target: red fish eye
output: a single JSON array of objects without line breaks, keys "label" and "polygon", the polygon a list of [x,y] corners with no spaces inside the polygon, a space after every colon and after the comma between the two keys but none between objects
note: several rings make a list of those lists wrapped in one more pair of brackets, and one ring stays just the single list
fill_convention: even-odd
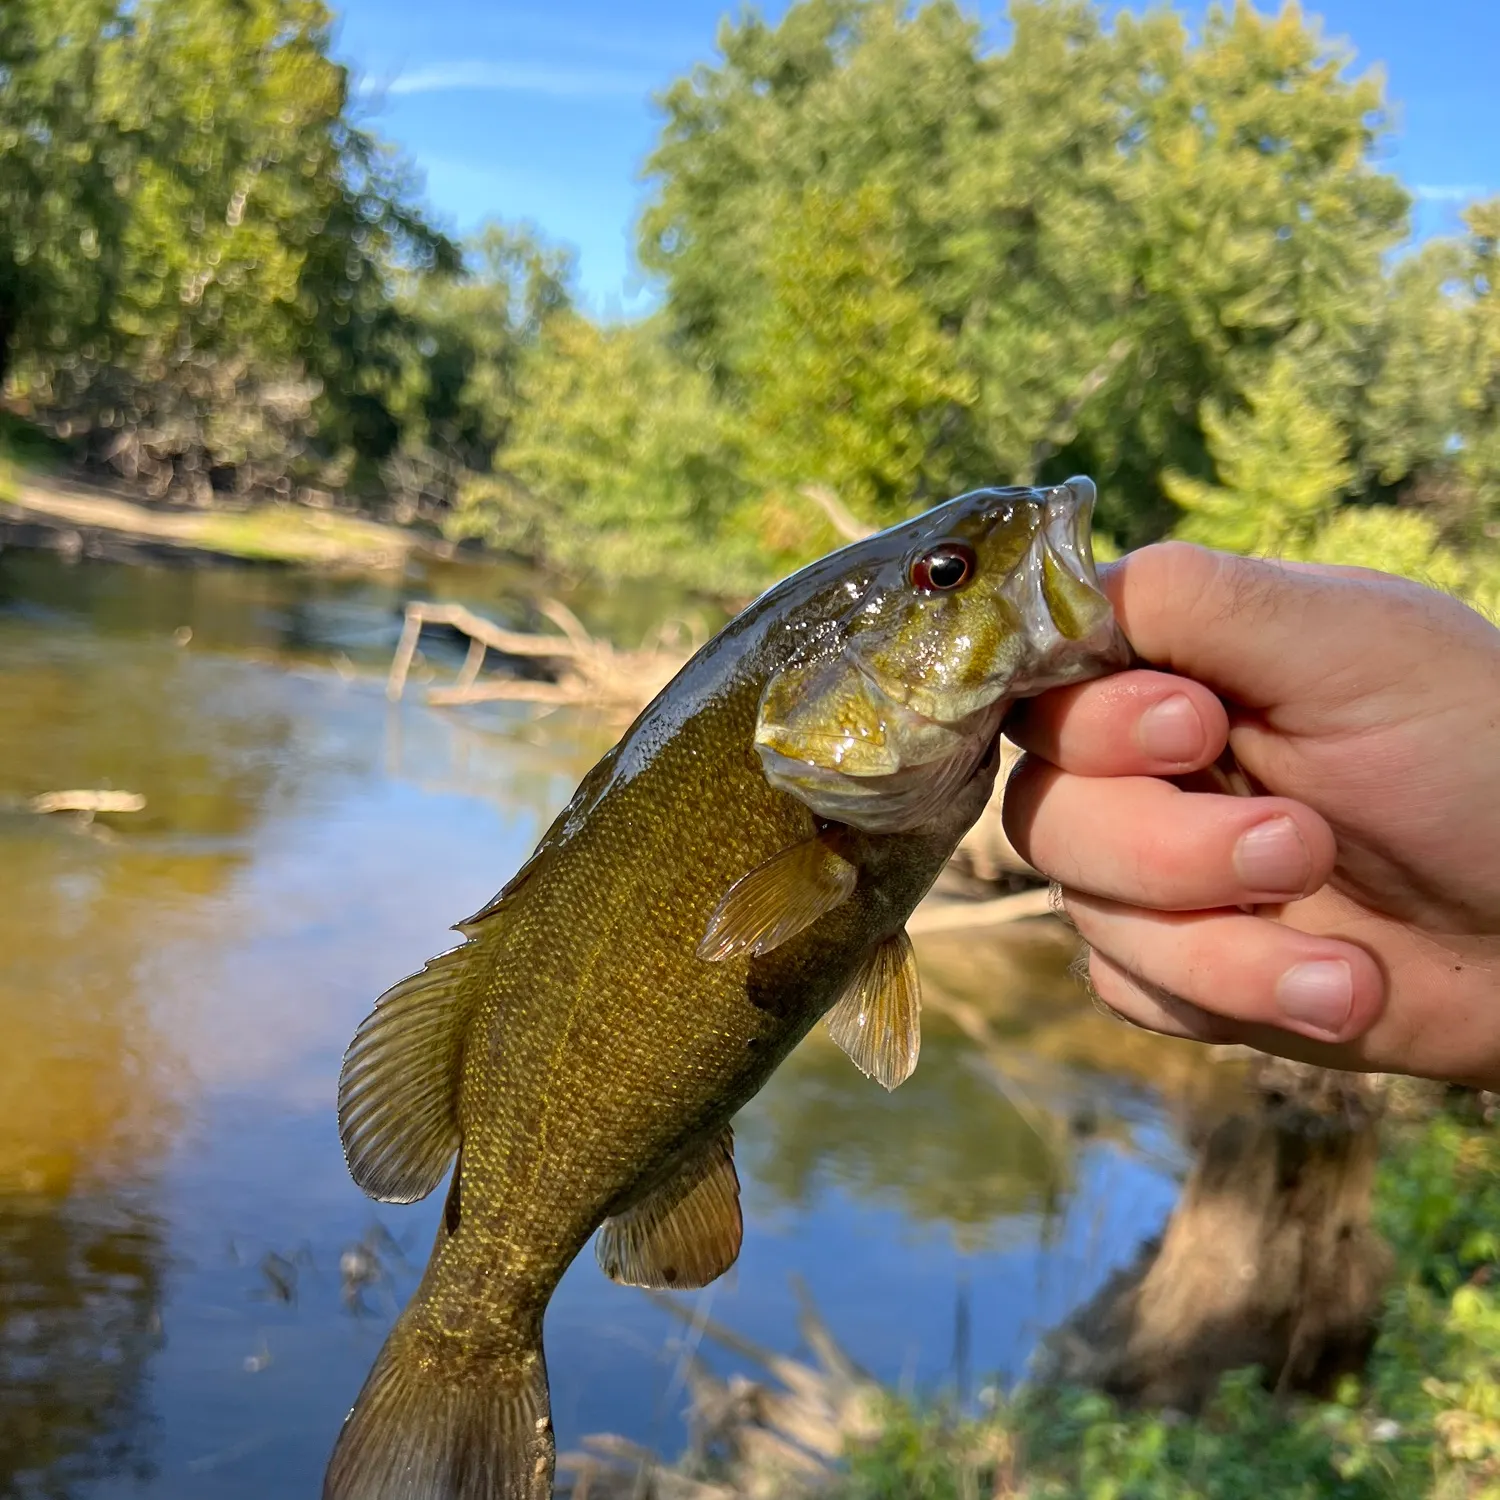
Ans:
[{"label": "red fish eye", "polygon": [[945,542],[914,560],[910,568],[910,580],[913,586],[924,592],[947,592],[959,588],[972,577],[977,565],[977,559],[972,548],[961,542]]}]

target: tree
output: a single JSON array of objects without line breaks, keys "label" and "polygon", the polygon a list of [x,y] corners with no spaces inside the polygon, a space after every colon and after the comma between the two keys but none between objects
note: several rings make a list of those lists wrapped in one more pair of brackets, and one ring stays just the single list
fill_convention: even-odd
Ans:
[{"label": "tree", "polygon": [[792,496],[811,483],[828,488],[861,519],[880,527],[898,521],[914,504],[933,503],[953,469],[941,443],[947,418],[973,401],[972,381],[957,370],[952,344],[912,286],[893,244],[893,206],[880,189],[868,186],[841,200],[813,187],[772,209],[780,231],[766,258],[769,306],[744,354],[743,415],[747,477],[764,495],[762,535],[769,552],[794,565],[834,539],[818,535],[805,502]]},{"label": "tree", "polygon": [[522,405],[521,377],[525,362],[555,318],[572,311],[568,255],[542,246],[531,232],[488,225],[469,248],[465,273],[456,277],[441,271],[408,276],[396,296],[396,308],[405,322],[399,366],[384,392],[383,404],[400,435],[383,468],[387,488],[398,497],[398,516],[406,520],[425,510],[435,519],[443,517],[471,476],[488,473],[511,432]]},{"label": "tree", "polygon": [[1459,467],[1474,494],[1472,525],[1475,540],[1490,544],[1491,553],[1500,552],[1500,201],[1499,197],[1472,206],[1465,217],[1469,231],[1461,294],[1469,313],[1470,337],[1461,401],[1463,417],[1458,435]]},{"label": "tree", "polygon": [[1205,410],[1203,423],[1218,475],[1216,485],[1170,473],[1164,478],[1168,492],[1185,513],[1173,533],[1182,539],[1230,551],[1375,569],[1411,578],[1462,596],[1494,617],[1500,600],[1500,574],[1494,548],[1464,554],[1445,544],[1438,523],[1428,514],[1387,504],[1359,505],[1346,502],[1356,469],[1345,460],[1345,440],[1337,424],[1315,402],[1290,357],[1277,358],[1264,385],[1249,392],[1243,409],[1232,413]]},{"label": "tree", "polygon": [[62,7],[20,0],[1,30],[0,123],[25,146],[0,174],[0,230],[10,270],[0,272],[0,308],[20,298],[30,311],[9,321],[20,386],[35,403],[65,416],[130,471],[166,484],[187,474],[202,489],[211,466],[284,476],[319,426],[337,442],[361,435],[358,377],[390,312],[388,277],[393,262],[452,263],[451,248],[408,206],[411,186],[403,169],[348,117],[346,73],[329,58],[331,14],[319,0],[114,0],[113,5],[70,0]]},{"label": "tree", "polygon": [[1245,409],[1230,414],[1208,407],[1201,416],[1206,440],[1217,470],[1217,485],[1169,472],[1164,481],[1168,494],[1186,514],[1174,529],[1178,538],[1233,552],[1301,556],[1331,516],[1356,472],[1345,460],[1345,440],[1336,422],[1314,402],[1291,357],[1276,359],[1264,384],[1248,393]]},{"label": "tree", "polygon": [[516,417],[492,474],[475,476],[465,485],[450,530],[583,573],[660,579],[727,593],[754,587],[762,577],[752,538],[734,526],[734,514],[743,495],[738,456],[703,372],[674,355],[654,321],[603,329],[574,312],[552,318],[521,369]]},{"label": "tree", "polygon": [[[1211,11],[1198,44],[1171,12],[1106,22],[1083,0],[1015,0],[1008,50],[985,52],[976,25],[946,0],[909,10],[892,0],[804,0],[774,28],[754,17],[720,31],[721,64],[700,69],[666,93],[664,136],[650,162],[657,193],[642,220],[641,259],[663,275],[673,335],[708,364],[721,391],[747,389],[762,323],[776,314],[786,221],[771,210],[816,189],[837,203],[870,186],[891,203],[892,254],[934,326],[953,341],[957,369],[973,393],[944,428],[944,453],[968,484],[1088,469],[1102,481],[1104,522],[1132,543],[1161,532],[1173,518],[1159,476],[1169,466],[1203,478],[1210,470],[1197,412],[1205,395],[1227,405],[1264,372],[1276,347],[1291,339],[1341,421],[1351,405],[1381,288],[1382,257],[1404,234],[1407,195],[1372,163],[1383,120],[1378,81],[1347,76],[1347,54],[1325,44],[1292,5],[1270,19],[1245,6]],[[873,444],[880,419],[873,409],[862,428]]]},{"label": "tree", "polygon": [[97,100],[108,58],[117,44],[118,0],[8,0],[0,9],[0,385],[9,374],[18,348],[57,348],[90,338],[99,327],[118,268],[119,227],[126,209],[120,181],[133,153],[125,132],[99,110]]}]

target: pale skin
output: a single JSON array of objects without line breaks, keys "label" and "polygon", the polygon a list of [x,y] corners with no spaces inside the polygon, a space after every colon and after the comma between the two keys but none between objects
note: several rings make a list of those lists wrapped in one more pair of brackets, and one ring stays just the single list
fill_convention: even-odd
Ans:
[{"label": "pale skin", "polygon": [[[1235,1042],[1336,1068],[1401,1072],[1500,1089],[1500,630],[1448,596],[1379,573],[1242,559],[1175,542],[1142,549],[1108,571],[1104,585],[1137,655],[1154,666],[1048,693],[1013,712],[1006,732],[1029,752],[1007,787],[1004,825],[1020,852],[1061,886],[1064,908],[1090,947],[1089,977],[1101,1001],[1127,1019],[1150,1030],[1212,1042]],[[1260,794],[1247,798],[1181,789],[1170,780],[1212,765],[1228,744]]]}]

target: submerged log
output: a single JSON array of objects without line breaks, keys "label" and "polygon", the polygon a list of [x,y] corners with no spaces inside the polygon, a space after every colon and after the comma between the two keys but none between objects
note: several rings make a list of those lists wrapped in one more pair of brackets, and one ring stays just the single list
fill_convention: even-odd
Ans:
[{"label": "submerged log", "polygon": [[29,799],[28,807],[31,812],[42,815],[66,812],[92,815],[100,813],[132,813],[142,811],[146,806],[146,797],[137,793],[110,790],[78,789],[39,794]]}]

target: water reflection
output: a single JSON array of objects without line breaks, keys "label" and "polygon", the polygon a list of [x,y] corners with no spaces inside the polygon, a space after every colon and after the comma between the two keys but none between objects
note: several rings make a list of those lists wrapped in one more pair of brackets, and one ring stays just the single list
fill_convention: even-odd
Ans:
[{"label": "water reflection", "polygon": [[886,1101],[870,1099],[872,1085],[834,1044],[816,1035],[777,1072],[739,1132],[738,1157],[759,1190],[757,1205],[806,1209],[830,1186],[871,1207],[897,1210],[911,1220],[948,1226],[958,1247],[971,1253],[1029,1232],[1020,1219],[1043,1212],[1064,1188],[1072,1164],[1053,1137],[1051,1114],[1028,1115],[996,1085],[964,1038],[952,1029],[927,1023],[918,1071]]},{"label": "water reflection", "polygon": [[129,1202],[89,1195],[60,1200],[39,1195],[8,1195],[0,1199],[0,1493],[26,1500],[75,1494],[92,1481],[113,1476],[144,1485],[152,1476],[153,1421],[147,1391],[148,1361],[160,1338],[159,1307],[166,1257],[164,1225],[149,1210]]},{"label": "water reflection", "polygon": [[[388,588],[264,572],[181,572],[0,558],[0,1116],[0,1492],[204,1500],[312,1494],[333,1433],[426,1253],[440,1203],[377,1210],[347,1180],[331,1107],[341,1049],[376,993],[449,942],[448,924],[483,904],[518,865],[609,735],[603,724],[564,712],[540,720],[511,704],[456,716],[383,701],[380,676],[400,622],[400,596]],[[1065,975],[1070,951],[1050,928],[949,936],[919,945],[929,1004],[921,1067],[890,1097],[815,1036],[738,1121],[748,1224],[740,1266],[707,1294],[716,1318],[775,1348],[798,1344],[791,1272],[802,1275],[836,1335],[882,1380],[939,1383],[953,1373],[954,1297],[969,1286],[975,1371],[1017,1372],[1038,1335],[1130,1255],[1168,1210],[1178,1158],[1160,1091],[1197,1088],[1192,1065],[1096,1017]],[[682,1441],[675,1323],[646,1299],[605,1282],[587,1256],[565,1278],[546,1325],[561,1443],[606,1428],[670,1450]],[[145,813],[82,824],[17,811],[32,793],[75,786],[128,788],[148,797]],[[522,624],[529,605],[483,598],[499,579],[411,579],[413,594],[472,588],[464,602]],[[351,1299],[340,1263],[355,1246],[377,1247],[382,1271]]]}]

